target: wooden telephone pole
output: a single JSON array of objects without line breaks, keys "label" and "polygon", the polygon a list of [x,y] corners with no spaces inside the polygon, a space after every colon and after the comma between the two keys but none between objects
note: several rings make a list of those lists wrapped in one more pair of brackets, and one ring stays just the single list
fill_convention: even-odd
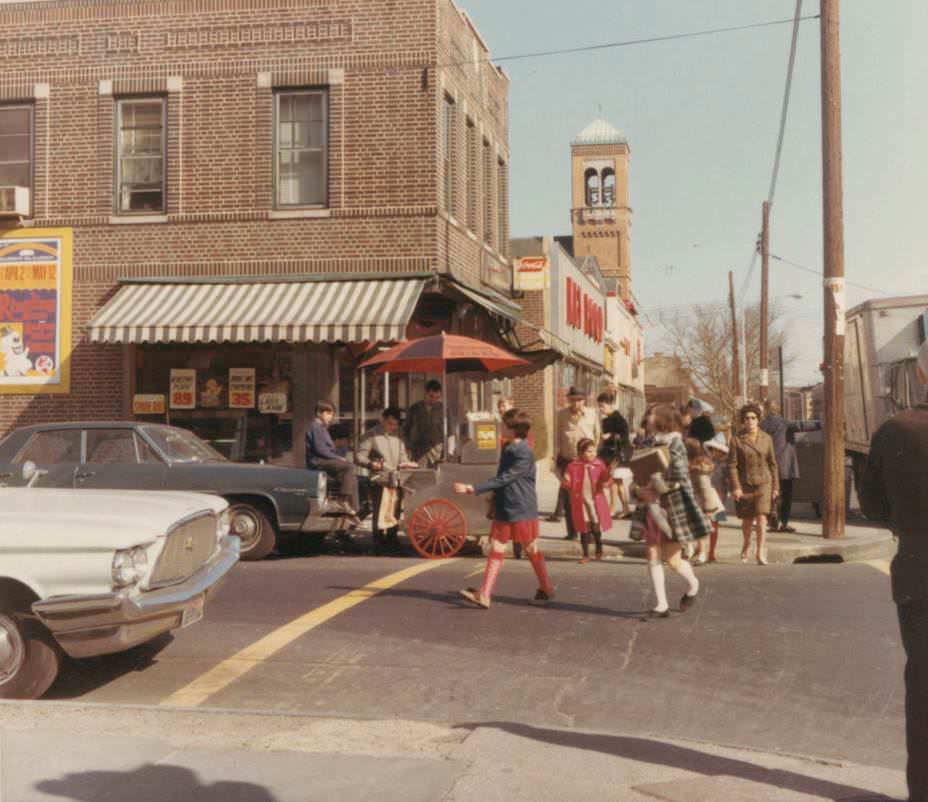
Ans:
[{"label": "wooden telephone pole", "polygon": [[824,374],[825,462],[822,510],[823,516],[823,535],[827,538],[843,537],[845,533],[844,434],[845,427],[844,382],[845,295],[844,268],[841,101],[839,0],[821,0],[821,94],[822,100],[824,295],[825,334],[824,339]]},{"label": "wooden telephone pole", "polygon": [[733,396],[735,400],[735,406],[739,408],[744,401],[741,394],[740,362],[739,347],[739,339],[735,301],[733,275],[733,271],[729,271],[729,302],[731,317],[732,355],[732,374]]},{"label": "wooden telephone pole", "polygon": [[770,206],[769,202],[765,201],[762,208],[761,254],[762,260],[760,318],[760,366],[759,399],[762,403],[767,401],[769,396],[768,334],[769,311],[768,306],[769,278],[769,216]]}]

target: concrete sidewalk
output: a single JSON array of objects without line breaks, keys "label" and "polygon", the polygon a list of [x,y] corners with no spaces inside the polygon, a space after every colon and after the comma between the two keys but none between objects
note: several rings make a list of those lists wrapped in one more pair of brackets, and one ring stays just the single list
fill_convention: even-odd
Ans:
[{"label": "concrete sidewalk", "polygon": [[44,702],[0,702],[0,801],[7,802],[82,800],[89,802],[301,802],[316,800],[399,802],[556,802],[590,800],[690,802],[843,800],[904,799],[904,775],[899,771],[783,754],[771,754],[718,745],[533,726],[514,722],[470,722],[449,726],[407,721],[362,721],[295,715],[88,705]]},{"label": "concrete sidewalk", "polygon": [[[828,540],[822,536],[821,522],[811,516],[811,505],[795,504],[795,511],[804,517],[790,521],[797,533],[768,533],[767,540],[768,561],[772,563],[791,563],[811,559],[830,559],[838,561],[863,561],[892,558],[896,549],[891,531],[867,524],[862,518],[849,516],[844,539]],[[539,507],[542,512],[541,545],[544,553],[552,558],[574,559],[583,555],[579,542],[565,540],[565,524],[548,522],[545,518],[555,508],[558,485],[558,480],[545,463],[539,463],[538,482]],[[630,523],[626,520],[613,521],[613,528],[604,538],[604,553],[607,558],[645,558],[644,544],[629,539]],[[740,521],[730,513],[727,521],[720,526],[718,556],[722,562],[739,562],[742,543]]]}]

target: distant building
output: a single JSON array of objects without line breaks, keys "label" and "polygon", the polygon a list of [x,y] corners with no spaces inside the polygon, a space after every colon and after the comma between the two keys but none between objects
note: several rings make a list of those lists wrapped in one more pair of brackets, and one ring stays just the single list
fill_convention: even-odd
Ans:
[{"label": "distant building", "polygon": [[691,398],[698,394],[689,372],[683,367],[681,357],[671,354],[656,353],[644,360],[645,388],[645,396],[648,405],[659,403],[672,403],[682,406]]}]

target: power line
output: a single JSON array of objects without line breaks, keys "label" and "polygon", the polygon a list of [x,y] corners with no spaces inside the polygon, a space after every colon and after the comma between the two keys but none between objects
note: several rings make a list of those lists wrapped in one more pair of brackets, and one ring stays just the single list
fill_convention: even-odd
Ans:
[{"label": "power line", "polygon": [[[821,278],[824,274],[823,271],[817,270],[778,256],[771,253],[769,257],[778,261]],[[877,293],[891,298],[894,294],[883,290],[871,287],[850,281],[845,280],[845,284],[864,290]]]},{"label": "power line", "polygon": [[[797,46],[799,25],[800,21],[809,17],[801,17],[802,0],[797,0],[793,22],[793,26],[787,70],[787,74],[781,111],[777,142],[771,180],[767,199],[768,203],[772,207],[779,173],[791,92]],[[742,297],[750,285],[757,263],[757,250],[755,246],[747,275],[739,290],[738,297]]]},{"label": "power line", "polygon": [[[737,26],[709,29],[684,33],[664,35],[639,39],[543,51],[539,51],[480,59],[475,63],[488,63],[493,64],[510,61],[595,51],[706,36],[782,25],[792,23],[797,26],[799,21],[818,19],[820,15],[809,15],[802,18],[775,20]],[[473,59],[436,64],[438,68],[475,64]]]}]

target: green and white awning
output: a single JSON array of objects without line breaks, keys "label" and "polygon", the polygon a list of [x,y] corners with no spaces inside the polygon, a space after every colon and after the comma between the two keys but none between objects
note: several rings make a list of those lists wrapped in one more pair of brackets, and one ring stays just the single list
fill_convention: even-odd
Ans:
[{"label": "green and white awning", "polygon": [[359,280],[292,281],[288,280],[249,281],[212,281],[175,283],[156,281],[124,284],[89,324],[90,341],[100,343],[320,342],[369,342],[402,340],[425,283],[423,278],[378,279]]}]

